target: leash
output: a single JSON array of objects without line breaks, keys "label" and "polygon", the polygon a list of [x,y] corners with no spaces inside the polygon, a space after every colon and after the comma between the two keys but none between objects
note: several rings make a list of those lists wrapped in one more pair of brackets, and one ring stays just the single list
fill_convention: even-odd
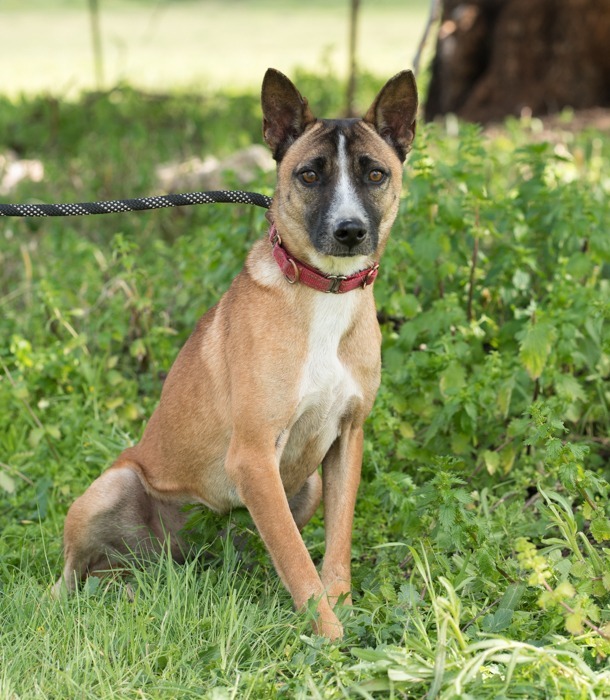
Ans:
[{"label": "leash", "polygon": [[271,206],[272,198],[258,193],[242,191],[209,191],[155,196],[151,197],[78,203],[40,204],[0,204],[0,216],[15,217],[40,217],[77,216],[106,214],[130,211],[139,211],[163,208],[215,203],[226,203],[247,204],[267,208]]},{"label": "leash", "polygon": [[[264,208],[269,208],[273,199],[263,194],[244,191],[209,191],[155,196],[151,197],[78,203],[38,204],[0,204],[0,216],[13,217],[47,217],[95,215],[214,203],[231,203],[255,205]],[[284,246],[274,225],[272,225],[269,234],[274,257],[284,276],[290,284],[300,283],[318,291],[335,294],[341,294],[357,288],[363,289],[373,284],[377,276],[379,267],[377,263],[366,269],[349,276],[339,275],[327,275],[291,256]]]}]

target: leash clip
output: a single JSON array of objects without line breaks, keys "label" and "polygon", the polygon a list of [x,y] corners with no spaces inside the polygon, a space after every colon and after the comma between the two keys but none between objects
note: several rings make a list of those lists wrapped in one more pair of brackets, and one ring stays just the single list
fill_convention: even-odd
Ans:
[{"label": "leash clip", "polygon": [[276,228],[274,226],[273,230],[273,234],[270,239],[272,246],[278,245],[279,246],[283,245],[282,244],[282,240]]},{"label": "leash clip", "polygon": [[362,285],[362,289],[364,289],[368,286],[373,283],[376,277],[379,267],[379,263],[376,263],[369,271],[365,277]]}]

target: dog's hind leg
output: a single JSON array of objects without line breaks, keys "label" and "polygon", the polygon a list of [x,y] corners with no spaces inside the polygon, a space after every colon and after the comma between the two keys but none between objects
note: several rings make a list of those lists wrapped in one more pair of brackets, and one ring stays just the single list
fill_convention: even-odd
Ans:
[{"label": "dog's hind leg", "polygon": [[322,496],[322,481],[320,476],[317,471],[310,475],[299,492],[289,499],[289,506],[298,529],[301,531],[311,518],[320,504]]},{"label": "dog's hind leg", "polygon": [[65,566],[62,576],[53,587],[53,594],[58,595],[64,585],[71,592],[80,581],[90,574],[105,571],[125,563],[125,559],[132,559],[150,552],[159,552],[168,537],[172,555],[177,560],[183,559],[182,542],[178,534],[187,519],[178,505],[160,502],[147,492],[135,467],[129,463],[124,462],[109,469],[90,485],[87,491],[73,503],[66,518],[64,533],[64,546]]}]

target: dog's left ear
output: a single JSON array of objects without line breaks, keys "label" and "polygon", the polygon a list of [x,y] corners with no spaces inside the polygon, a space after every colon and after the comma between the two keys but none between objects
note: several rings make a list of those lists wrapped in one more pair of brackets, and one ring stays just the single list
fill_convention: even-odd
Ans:
[{"label": "dog's left ear", "polygon": [[270,68],[266,73],[263,80],[261,97],[263,113],[263,135],[273,154],[274,159],[279,162],[288,148],[304,131],[309,124],[315,122],[315,118],[309,108],[307,100],[302,96],[293,84],[285,75],[278,71]]},{"label": "dog's left ear", "polygon": [[404,161],[414,139],[416,126],[416,116],[418,105],[417,87],[413,73],[408,69],[397,74],[386,83],[363,118],[365,122],[371,125],[379,134],[385,140],[393,147],[402,161]]}]

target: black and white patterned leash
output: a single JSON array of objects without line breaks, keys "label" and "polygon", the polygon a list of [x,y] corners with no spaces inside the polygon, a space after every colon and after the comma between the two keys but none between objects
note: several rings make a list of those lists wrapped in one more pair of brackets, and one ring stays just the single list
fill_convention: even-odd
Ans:
[{"label": "black and white patterned leash", "polygon": [[228,203],[247,204],[269,208],[272,201],[270,197],[258,193],[242,191],[212,191],[177,194],[172,194],[141,198],[78,203],[42,204],[0,204],[0,216],[15,217],[33,217],[76,216],[105,214],[132,211],[138,211],[162,208],[214,203]]}]

